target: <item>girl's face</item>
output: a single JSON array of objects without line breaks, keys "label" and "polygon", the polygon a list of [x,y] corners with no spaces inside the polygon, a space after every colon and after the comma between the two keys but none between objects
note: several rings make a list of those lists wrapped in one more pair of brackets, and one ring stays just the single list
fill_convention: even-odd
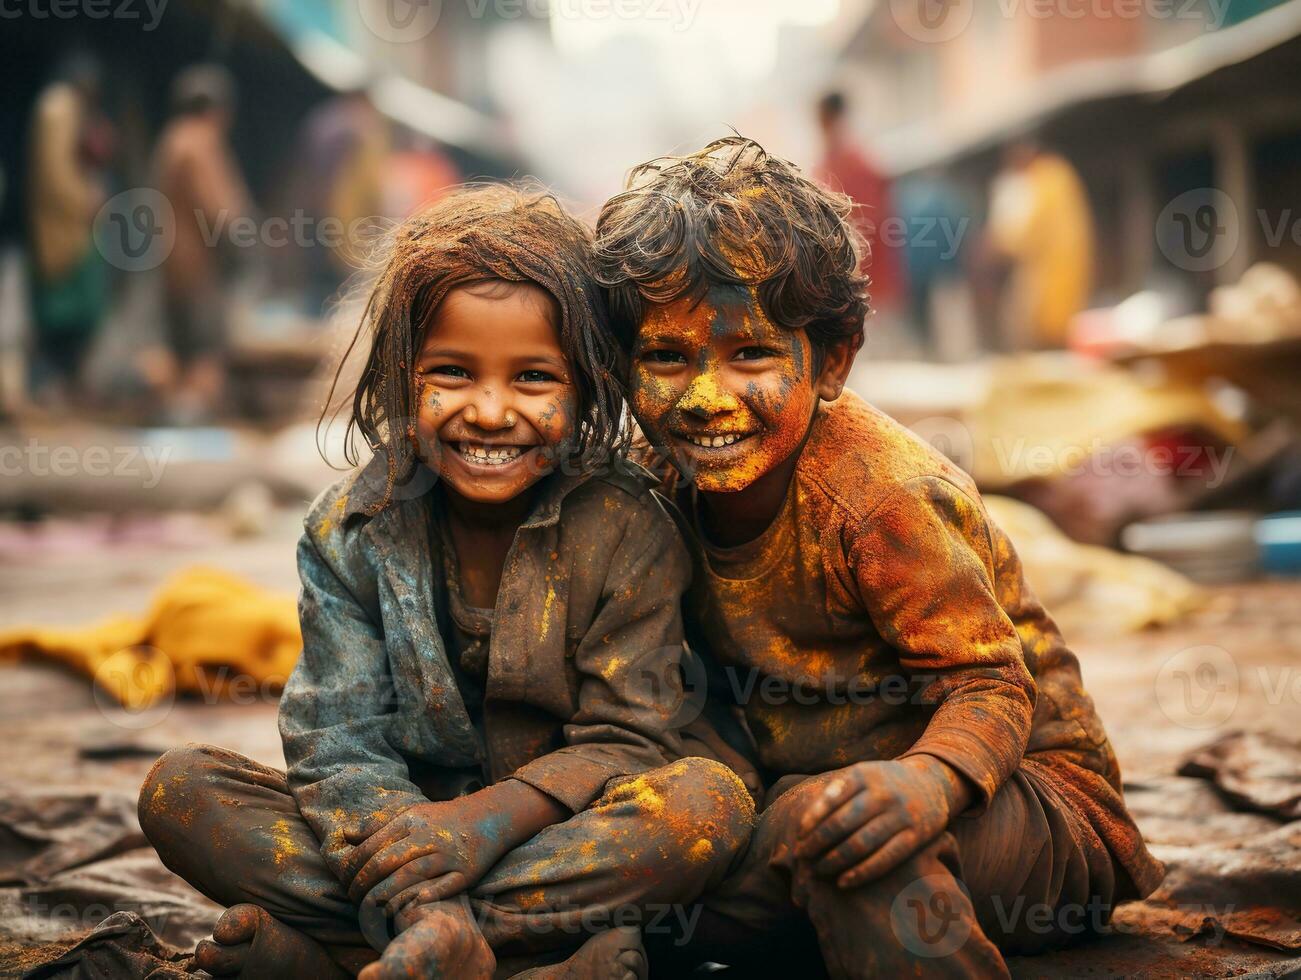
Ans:
[{"label": "girl's face", "polygon": [[494,282],[451,289],[436,309],[414,364],[417,395],[416,434],[418,456],[443,479],[448,489],[477,504],[501,504],[516,498],[550,472],[574,429],[578,400],[570,366],[560,346],[557,327],[560,311],[548,292],[532,284]]}]

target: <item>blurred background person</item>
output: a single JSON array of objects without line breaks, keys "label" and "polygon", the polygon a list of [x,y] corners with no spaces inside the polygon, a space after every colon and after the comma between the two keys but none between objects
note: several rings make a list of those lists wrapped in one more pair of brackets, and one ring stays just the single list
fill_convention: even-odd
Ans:
[{"label": "blurred background person", "polygon": [[114,145],[113,129],[100,111],[100,65],[90,54],[78,52],[66,59],[37,99],[30,130],[28,200],[33,337],[31,371],[32,392],[38,402],[55,403],[69,396],[79,378],[82,365],[104,315],[108,292],[107,268],[93,241],[93,221],[106,196],[106,173]]},{"label": "blurred background person", "polygon": [[1086,193],[1077,171],[1061,156],[1044,150],[1034,139],[1024,138],[1012,143],[1004,153],[1003,166],[990,188],[989,235],[994,248],[1011,262],[1010,278],[1003,304],[1003,323],[1014,348],[1064,348],[1071,319],[1086,307],[1092,287],[1094,258],[1094,228]]},{"label": "blurred background person", "polygon": [[902,263],[898,248],[890,245],[891,238],[883,234],[889,220],[896,216],[890,179],[873,162],[850,131],[847,102],[843,93],[836,91],[824,95],[818,103],[817,114],[822,143],[822,154],[815,171],[817,178],[827,185],[848,195],[857,205],[857,223],[870,251],[871,301],[875,317],[874,326],[883,318],[892,319],[900,313],[904,298]]},{"label": "blurred background person", "polygon": [[144,358],[145,374],[164,399],[165,411],[173,422],[192,422],[206,419],[218,408],[225,385],[228,307],[225,288],[229,281],[230,243],[227,233],[233,221],[251,214],[249,194],[228,140],[236,105],[235,81],[223,67],[205,64],[186,68],[173,83],[172,116],[158,138],[153,165],[158,188],[171,204],[176,224],[174,245],[163,266],[166,344]]},{"label": "blurred background person", "polygon": [[[953,320],[955,304],[962,302],[955,292],[965,292],[963,272],[964,247],[971,230],[972,216],[960,190],[937,166],[899,181],[895,197],[899,217],[908,233],[904,252],[909,314],[923,352],[939,353],[938,348],[943,347],[949,360],[960,346],[969,354],[971,341],[952,336],[958,329]],[[945,312],[949,318],[943,323],[937,321]]]},{"label": "blurred background person", "polygon": [[385,175],[390,161],[390,126],[371,101],[364,87],[360,87],[326,100],[310,112],[301,128],[301,155],[298,170],[300,200],[314,228],[322,228],[326,219],[343,233],[325,240],[322,234],[305,244],[306,281],[305,311],[317,316],[357,264],[362,242],[354,240],[366,222],[382,214]]}]

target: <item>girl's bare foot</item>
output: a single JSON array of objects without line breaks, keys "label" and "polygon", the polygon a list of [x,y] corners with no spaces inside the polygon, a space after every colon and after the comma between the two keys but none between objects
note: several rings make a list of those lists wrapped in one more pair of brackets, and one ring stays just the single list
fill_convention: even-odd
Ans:
[{"label": "girl's bare foot", "polygon": [[550,966],[533,968],[517,975],[513,980],[647,980],[648,963],[639,928],[631,926],[622,926],[610,929],[591,938],[570,958],[561,963]]},{"label": "girl's bare foot", "polygon": [[342,980],[347,976],[319,944],[309,937],[276,919],[263,909],[250,903],[230,907],[218,920],[211,940],[204,940],[196,948],[193,965],[217,977],[307,976],[319,980]]},{"label": "girl's bare foot", "polygon": [[435,980],[490,980],[496,967],[496,960],[465,902],[452,900],[405,910],[398,918],[409,922],[385,950],[379,959],[358,973],[358,980],[409,980],[414,977]]}]

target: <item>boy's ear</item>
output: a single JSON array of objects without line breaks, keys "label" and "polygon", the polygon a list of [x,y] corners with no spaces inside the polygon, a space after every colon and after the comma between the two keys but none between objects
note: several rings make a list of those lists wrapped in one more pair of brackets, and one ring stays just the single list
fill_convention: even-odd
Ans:
[{"label": "boy's ear", "polygon": [[824,349],[821,368],[815,387],[818,395],[822,400],[831,401],[839,397],[845,385],[855,357],[861,344],[861,337],[855,337],[833,343]]}]

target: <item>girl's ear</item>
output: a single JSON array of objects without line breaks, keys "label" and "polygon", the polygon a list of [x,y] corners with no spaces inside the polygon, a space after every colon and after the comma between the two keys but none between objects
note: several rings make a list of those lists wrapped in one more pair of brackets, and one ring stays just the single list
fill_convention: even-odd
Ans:
[{"label": "girl's ear", "polygon": [[861,336],[834,342],[823,350],[821,369],[815,383],[817,394],[822,400],[831,401],[839,397],[845,385],[856,354],[861,344]]}]

